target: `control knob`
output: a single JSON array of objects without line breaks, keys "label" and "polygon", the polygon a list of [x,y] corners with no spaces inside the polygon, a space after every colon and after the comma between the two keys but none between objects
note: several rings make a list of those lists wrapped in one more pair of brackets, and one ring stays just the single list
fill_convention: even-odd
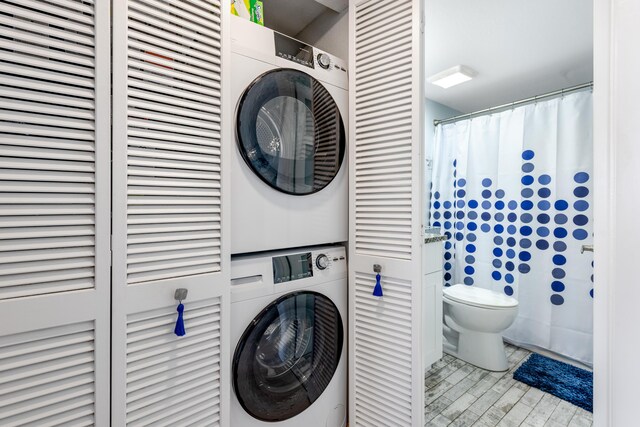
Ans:
[{"label": "control knob", "polygon": [[325,69],[329,69],[331,63],[329,55],[328,55],[324,53],[320,53],[317,55],[317,59],[319,66]]},{"label": "control knob", "polygon": [[319,270],[323,270],[327,268],[329,265],[329,259],[326,254],[321,254],[317,256],[316,261],[316,265]]}]

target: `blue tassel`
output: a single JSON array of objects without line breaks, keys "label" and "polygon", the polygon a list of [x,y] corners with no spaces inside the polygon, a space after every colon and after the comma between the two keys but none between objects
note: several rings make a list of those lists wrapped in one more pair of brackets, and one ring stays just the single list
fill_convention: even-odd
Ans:
[{"label": "blue tassel", "polygon": [[177,307],[178,316],[174,332],[177,336],[182,336],[186,335],[186,331],[185,330],[183,314],[184,312],[184,306],[181,302]]},{"label": "blue tassel", "polygon": [[381,277],[379,273],[377,274],[376,275],[376,284],[373,291],[373,296],[380,297],[384,296],[383,295],[383,292],[381,284]]}]

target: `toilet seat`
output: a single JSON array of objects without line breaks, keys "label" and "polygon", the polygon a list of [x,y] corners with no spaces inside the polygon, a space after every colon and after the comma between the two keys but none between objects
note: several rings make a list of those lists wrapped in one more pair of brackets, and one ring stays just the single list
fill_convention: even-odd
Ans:
[{"label": "toilet seat", "polygon": [[515,298],[493,291],[473,286],[469,286],[461,284],[443,288],[443,294],[446,299],[467,305],[483,308],[492,309],[504,309],[513,308],[518,306],[518,302]]}]

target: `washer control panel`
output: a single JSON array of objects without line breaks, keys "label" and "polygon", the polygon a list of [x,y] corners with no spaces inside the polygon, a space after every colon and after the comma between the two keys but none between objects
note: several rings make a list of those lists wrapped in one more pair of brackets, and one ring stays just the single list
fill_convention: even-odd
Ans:
[{"label": "washer control panel", "polygon": [[314,262],[314,267],[316,274],[321,275],[336,273],[339,271],[346,271],[346,253],[344,247],[334,247],[323,250],[323,248],[313,252]]},{"label": "washer control panel", "polygon": [[312,247],[273,251],[254,254],[234,255],[231,260],[231,294],[232,302],[270,295],[279,292],[286,292],[313,287],[313,286],[347,278],[347,263],[345,247],[338,245],[325,245]]},{"label": "washer control panel", "polygon": [[273,272],[273,277],[274,283],[280,283],[312,277],[313,275],[312,252],[303,252],[305,253],[290,254],[278,256],[272,258]]},{"label": "washer control panel", "polygon": [[308,251],[297,253],[289,253],[271,257],[274,284],[284,283],[297,280],[311,278],[337,268],[343,263],[342,269],[346,269],[346,258],[344,248],[319,248],[318,251]]},{"label": "washer control panel", "polygon": [[315,261],[316,267],[320,270],[324,270],[329,267],[329,258],[324,254],[319,254],[316,258],[316,263]]}]

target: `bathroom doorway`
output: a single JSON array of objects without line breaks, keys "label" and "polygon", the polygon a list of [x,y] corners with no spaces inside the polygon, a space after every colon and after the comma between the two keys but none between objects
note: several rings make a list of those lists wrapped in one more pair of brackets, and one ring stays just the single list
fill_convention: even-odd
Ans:
[{"label": "bathroom doorway", "polygon": [[[594,186],[593,127],[593,5],[579,1],[530,3],[502,1],[478,2],[426,0],[426,152],[427,223],[447,235],[443,253],[443,284],[445,289],[457,286],[483,289],[518,301],[518,314],[503,332],[509,368],[503,375],[483,373],[477,362],[458,353],[458,335],[447,326],[445,302],[444,348],[448,354],[427,373],[427,424],[486,422],[532,417],[539,422],[543,409],[570,422],[590,425],[594,420],[588,408],[536,391],[541,389],[512,379],[515,371],[534,353],[590,372],[593,365],[593,265]],[[477,401],[489,402],[487,391],[492,390],[494,402],[487,406]],[[508,405],[497,405],[507,394],[512,402]]]}]

